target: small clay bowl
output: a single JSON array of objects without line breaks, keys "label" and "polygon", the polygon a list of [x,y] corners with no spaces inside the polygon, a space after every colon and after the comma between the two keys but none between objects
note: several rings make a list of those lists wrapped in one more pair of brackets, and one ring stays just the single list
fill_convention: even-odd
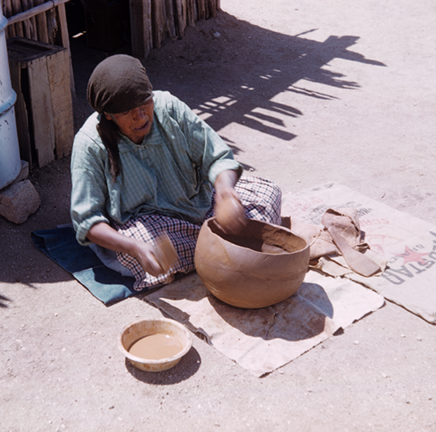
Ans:
[{"label": "small clay bowl", "polygon": [[260,221],[250,219],[245,226],[237,236],[226,234],[213,217],[204,222],[199,234],[195,254],[195,265],[197,273],[204,284],[213,295],[224,302],[233,306],[250,309],[262,308],[281,302],[296,292],[302,283],[308,268],[310,252],[309,246],[305,240],[286,228]]},{"label": "small clay bowl", "polygon": [[[118,339],[118,347],[123,354],[135,368],[148,372],[159,372],[167,370],[175,366],[190,349],[192,345],[192,337],[190,332],[181,324],[173,320],[164,318],[158,319],[151,319],[134,322],[125,327]],[[146,336],[156,335],[161,334],[170,336],[176,339],[180,342],[182,349],[176,354],[168,358],[154,359],[146,359],[132,355],[129,351],[132,345],[140,339]]]}]

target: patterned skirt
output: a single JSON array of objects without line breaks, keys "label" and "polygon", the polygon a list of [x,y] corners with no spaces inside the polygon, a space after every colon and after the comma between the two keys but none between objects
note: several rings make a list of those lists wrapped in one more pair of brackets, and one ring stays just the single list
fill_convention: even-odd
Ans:
[{"label": "patterned skirt", "polygon": [[[166,273],[156,277],[149,274],[144,271],[137,260],[128,254],[117,253],[118,261],[132,272],[135,278],[134,289],[138,291],[161,284],[167,284],[172,282],[178,273],[188,273],[194,270],[194,255],[197,240],[201,226],[185,221],[156,214],[139,216],[138,218],[129,221],[123,225],[113,225],[119,233],[138,240],[155,244],[155,240],[163,233],[167,234],[174,246],[179,257],[179,262]],[[278,186],[268,180],[256,177],[248,177],[242,176],[235,187],[240,197],[248,218],[255,219],[275,224],[281,224],[281,192]],[[204,220],[214,216],[214,195],[212,196],[212,204]]]}]

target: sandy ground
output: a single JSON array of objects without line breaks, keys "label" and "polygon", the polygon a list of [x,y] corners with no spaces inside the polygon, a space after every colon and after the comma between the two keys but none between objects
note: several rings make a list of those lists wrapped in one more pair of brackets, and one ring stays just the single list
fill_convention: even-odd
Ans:
[{"label": "sandy ground", "polygon": [[[192,350],[175,369],[159,374],[139,373],[126,364],[115,342],[124,325],[141,317],[158,317],[162,314],[138,296],[106,308],[77,282],[32,246],[30,232],[69,222],[69,158],[32,172],[31,179],[41,196],[41,208],[25,223],[18,226],[0,219],[0,431],[292,431],[436,431],[435,327],[391,302],[277,371],[259,380],[195,336]],[[155,88],[172,91],[205,118],[233,148],[237,158],[251,173],[276,181],[285,192],[295,192],[334,180],[392,207],[435,223],[436,181],[434,136],[436,131],[436,4],[431,0],[412,1],[286,0],[222,0],[222,14],[189,30],[182,41],[169,41],[162,49],[153,51],[145,63]],[[107,53],[86,49],[79,39],[72,46],[77,95],[74,102],[76,130],[91,111],[83,97],[90,71]]]}]

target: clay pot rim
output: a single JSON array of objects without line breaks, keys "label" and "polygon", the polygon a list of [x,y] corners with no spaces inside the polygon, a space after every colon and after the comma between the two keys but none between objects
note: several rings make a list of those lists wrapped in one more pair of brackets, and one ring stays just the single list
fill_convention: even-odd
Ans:
[{"label": "clay pot rim", "polygon": [[[159,365],[163,367],[165,364],[179,360],[192,348],[192,338],[191,334],[187,328],[175,320],[164,318],[156,318],[154,319],[142,319],[132,322],[124,327],[118,338],[118,347],[122,354],[128,359],[134,362],[147,365]],[[173,356],[161,359],[147,359],[130,354],[130,352],[126,350],[122,341],[124,334],[132,327],[143,322],[165,322],[180,329],[187,336],[187,340],[182,350]],[[137,340],[148,335],[156,334],[161,332],[159,332],[141,335]],[[162,332],[160,333],[165,334],[166,333]]]},{"label": "clay pot rim", "polygon": [[219,227],[219,225],[214,216],[204,221],[204,224],[209,231],[214,235],[218,237],[221,241],[234,247],[249,251],[257,255],[266,256],[276,256],[274,257],[283,256],[287,256],[295,254],[300,253],[310,248],[310,244],[302,237],[296,234],[296,233],[289,229],[280,225],[274,224],[267,222],[254,219],[249,219],[249,223],[258,223],[265,224],[270,226],[275,227],[290,233],[304,242],[306,246],[293,252],[289,252],[285,251],[285,253],[279,255],[272,253],[265,252],[259,251],[254,250],[248,247],[241,246],[231,242],[220,236],[214,233],[210,227],[210,222],[215,221]]}]

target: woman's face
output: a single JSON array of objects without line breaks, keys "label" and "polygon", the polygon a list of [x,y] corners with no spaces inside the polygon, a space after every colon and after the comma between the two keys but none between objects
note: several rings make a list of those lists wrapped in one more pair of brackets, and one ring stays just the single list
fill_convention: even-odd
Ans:
[{"label": "woman's face", "polygon": [[142,143],[144,137],[150,132],[153,121],[154,103],[153,98],[152,98],[143,105],[126,112],[115,114],[111,114],[105,113],[106,118],[115,122],[122,134],[126,136],[135,143],[138,144]]}]

